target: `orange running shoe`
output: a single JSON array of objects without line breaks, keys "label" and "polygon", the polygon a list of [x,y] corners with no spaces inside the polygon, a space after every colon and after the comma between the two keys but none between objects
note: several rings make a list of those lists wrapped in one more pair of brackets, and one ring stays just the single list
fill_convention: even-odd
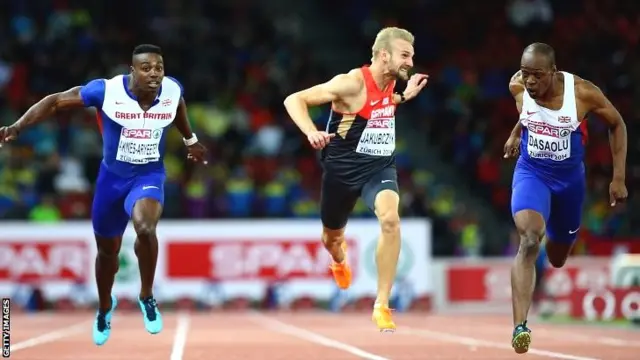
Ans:
[{"label": "orange running shoe", "polygon": [[343,250],[344,254],[344,260],[342,264],[337,263],[334,261],[330,268],[332,272],[335,281],[337,285],[340,289],[347,289],[350,287],[352,279],[352,273],[351,269],[347,263],[347,248],[346,241],[344,241],[341,246]]},{"label": "orange running shoe", "polygon": [[395,332],[396,326],[392,319],[391,309],[386,306],[374,306],[372,317],[372,321],[376,324],[380,332],[386,333],[390,333]]}]

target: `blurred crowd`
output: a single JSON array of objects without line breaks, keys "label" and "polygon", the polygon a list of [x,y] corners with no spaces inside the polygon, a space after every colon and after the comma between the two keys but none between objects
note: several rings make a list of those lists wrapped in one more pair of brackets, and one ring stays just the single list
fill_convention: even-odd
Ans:
[{"label": "blurred crowd", "polygon": [[[0,15],[0,125],[13,123],[31,105],[44,96],[101,77],[127,73],[133,47],[140,43],[156,43],[164,49],[167,73],[183,83],[191,124],[210,151],[210,166],[202,167],[188,164],[179,131],[170,131],[165,162],[168,175],[165,217],[180,218],[275,217],[318,217],[320,171],[316,155],[283,110],[282,101],[288,93],[327,80],[334,75],[310,59],[314,44],[307,41],[292,21],[264,14],[259,7],[246,2],[174,1],[116,1],[109,7],[69,0],[42,2],[9,1],[9,11]],[[518,116],[507,86],[510,77],[518,68],[521,51],[531,41],[545,41],[555,46],[559,70],[571,71],[599,85],[623,114],[629,128],[628,187],[631,191],[640,178],[640,162],[633,155],[640,150],[635,137],[639,94],[632,85],[640,78],[639,55],[640,21],[637,2],[517,0],[482,3],[474,1],[413,0],[396,3],[356,0],[345,3],[330,0],[323,3],[353,36],[346,37],[362,54],[343,70],[368,62],[374,34],[384,26],[399,25],[416,34],[416,67],[431,74],[429,87],[412,108],[429,129],[424,137],[442,149],[443,161],[454,164],[471,189],[489,199],[504,221],[509,221],[510,184],[513,162],[502,160],[502,147]],[[29,219],[42,222],[90,217],[92,188],[103,152],[93,109],[65,112],[21,134],[19,141],[0,150],[0,213],[3,219]],[[403,214],[433,217],[437,238],[458,243],[478,243],[478,224],[473,215],[455,218],[440,215],[453,206],[455,188],[436,199],[425,196],[424,173],[417,170],[410,144],[399,142],[398,162],[403,190]],[[590,141],[588,155],[590,189],[584,225],[591,232],[610,235],[629,233],[637,213],[628,210],[638,205],[632,195],[628,205],[609,209],[607,192],[611,166],[606,128],[595,118],[589,120]],[[314,108],[312,116],[320,128],[327,121],[328,107]],[[371,217],[367,209],[359,202],[353,217]]]}]

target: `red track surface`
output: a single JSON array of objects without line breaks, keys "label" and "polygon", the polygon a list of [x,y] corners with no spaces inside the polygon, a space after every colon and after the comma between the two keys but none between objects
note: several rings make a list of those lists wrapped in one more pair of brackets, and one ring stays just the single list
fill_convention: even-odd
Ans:
[{"label": "red track surface", "polygon": [[[112,325],[112,337],[102,348],[94,346],[91,339],[92,313],[13,315],[11,338],[13,346],[11,359],[38,360],[127,360],[135,359],[204,360],[224,359],[229,360],[328,360],[349,359],[394,360],[457,359],[474,360],[523,359],[510,348],[511,319],[507,316],[419,315],[395,314],[400,329],[393,335],[383,335],[377,332],[366,313],[355,314],[301,313],[191,313],[187,314],[165,313],[165,328],[161,334],[151,335],[145,332],[140,314],[116,311]],[[637,359],[640,352],[640,331],[587,326],[538,324],[532,320],[533,349],[526,355],[526,359],[609,360]]]}]

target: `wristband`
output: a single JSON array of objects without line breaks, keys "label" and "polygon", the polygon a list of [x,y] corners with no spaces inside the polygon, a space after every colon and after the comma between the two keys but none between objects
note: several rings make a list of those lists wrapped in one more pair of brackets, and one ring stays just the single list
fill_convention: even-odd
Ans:
[{"label": "wristband", "polygon": [[192,137],[189,139],[184,139],[183,137],[183,141],[185,145],[186,146],[191,146],[197,143],[198,141],[198,139],[195,133],[192,133]]},{"label": "wristband", "polygon": [[401,103],[403,103],[407,100],[406,99],[403,93],[397,92],[395,93],[400,96],[401,100],[400,104]]}]

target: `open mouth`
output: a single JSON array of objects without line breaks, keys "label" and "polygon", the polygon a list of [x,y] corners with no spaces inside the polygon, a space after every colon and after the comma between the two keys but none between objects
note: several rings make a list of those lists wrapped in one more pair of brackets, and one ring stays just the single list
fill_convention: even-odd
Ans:
[{"label": "open mouth", "polygon": [[149,83],[148,81],[148,86],[152,88],[156,88],[161,84],[157,81],[150,81]]}]

